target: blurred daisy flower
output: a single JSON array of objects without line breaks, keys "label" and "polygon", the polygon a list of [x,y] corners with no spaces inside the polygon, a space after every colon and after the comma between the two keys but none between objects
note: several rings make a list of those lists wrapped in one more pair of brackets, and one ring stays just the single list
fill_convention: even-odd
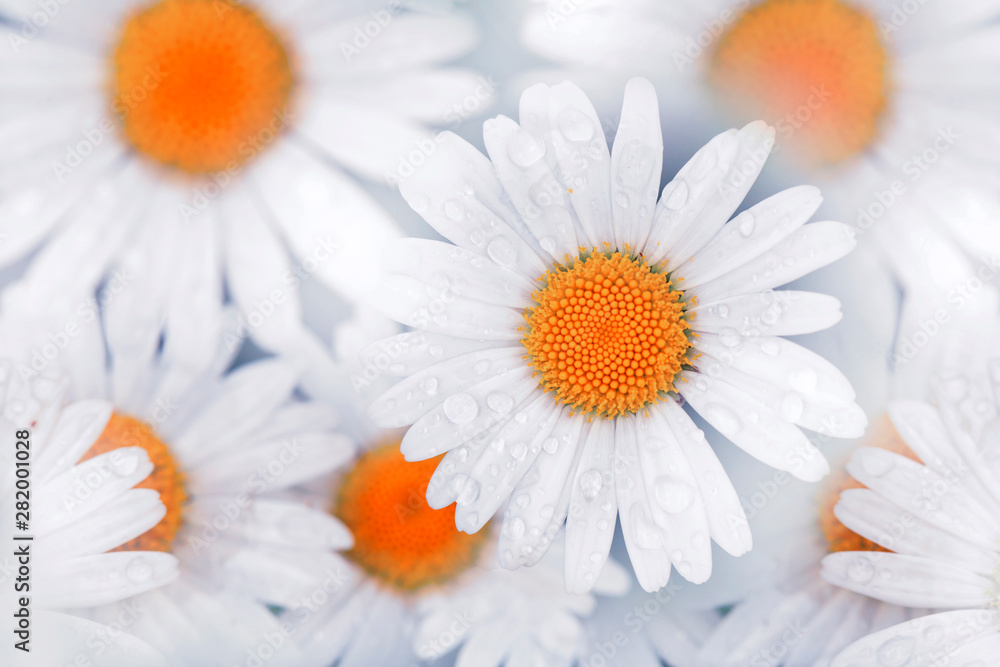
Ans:
[{"label": "blurred daisy flower", "polygon": [[[357,401],[359,392],[351,392],[345,382],[338,395],[329,397],[338,411],[351,415],[342,427],[363,444],[359,455],[326,480],[317,480],[301,487],[295,497],[338,521],[352,541],[321,553],[299,549],[293,544],[269,551],[267,557],[286,568],[283,585],[264,595],[272,605],[283,607],[282,623],[290,626],[303,655],[300,665],[343,665],[408,664],[445,659],[452,653],[460,666],[515,664],[571,665],[583,653],[585,636],[581,621],[593,613],[598,602],[593,595],[575,595],[565,592],[557,547],[551,556],[529,572],[512,572],[498,568],[489,529],[471,536],[455,528],[455,508],[431,509],[424,495],[440,458],[410,463],[399,452],[400,431],[380,431],[368,421]],[[369,309],[361,309],[336,330],[338,364],[345,377],[360,377],[357,351],[376,331],[399,330],[395,324]],[[626,571],[612,561],[604,571],[594,591],[607,595],[623,595],[632,583]]]},{"label": "blurred daisy flower", "polygon": [[[232,574],[240,562],[264,563],[254,571],[254,586],[280,585],[285,570],[268,565],[262,555],[270,544],[293,540],[304,549],[317,542],[322,549],[347,540],[336,521],[282,497],[282,490],[329,471],[351,459],[353,441],[332,431],[335,417],[328,408],[296,398],[297,373],[285,363],[274,359],[258,360],[228,371],[234,357],[221,335],[199,347],[190,344],[182,352],[160,345],[159,331],[137,327],[135,321],[83,316],[67,322],[30,306],[15,310],[22,285],[15,284],[0,326],[0,341],[13,360],[7,374],[39,387],[47,373],[58,367],[70,378],[63,388],[71,403],[63,433],[37,457],[53,457],[63,473],[51,483],[59,483],[57,507],[36,507],[37,515],[55,523],[71,540],[59,553],[88,556],[91,570],[104,560],[125,571],[125,577],[101,576],[83,566],[62,573],[61,596],[70,595],[77,579],[86,590],[105,580],[123,586],[131,579],[161,583],[165,570],[177,581],[130,599],[141,611],[130,616],[128,631],[158,649],[174,665],[242,661],[246,652],[281,648],[279,659],[295,665],[296,652],[271,612],[254,598],[255,589]],[[109,599],[70,599],[66,604],[95,622],[110,624],[123,612]],[[89,478],[105,469],[116,484],[103,484],[102,490],[118,489],[120,499],[86,491]],[[98,528],[73,520],[99,501],[114,512],[93,515],[103,522]],[[232,331],[236,314],[227,312],[222,323],[201,323],[210,330]],[[80,501],[66,506],[63,496]],[[120,553],[102,554],[115,547]]]},{"label": "blurred daisy flower", "polygon": [[477,37],[472,21],[456,14],[411,12],[406,2],[237,2],[233,0],[183,0],[59,3],[51,17],[39,11],[34,2],[16,0],[0,4],[9,21],[0,25],[3,69],[0,133],[5,146],[0,191],[0,266],[31,256],[28,275],[37,283],[36,298],[56,308],[104,281],[124,280],[135,293],[133,307],[171,329],[195,310],[205,315],[225,294],[238,305],[244,320],[239,339],[250,337],[266,349],[286,351],[289,359],[322,359],[322,344],[302,327],[298,288],[311,278],[350,297],[357,297],[378,273],[377,264],[357,247],[371,248],[398,234],[393,223],[346,171],[371,179],[388,180],[434,147],[429,125],[454,125],[491,102],[493,84],[470,71],[440,66],[472,49]]},{"label": "blurred daisy flower", "polygon": [[[160,523],[168,511],[155,491],[141,486],[155,468],[145,450],[133,446],[101,454],[79,463],[80,454],[94,448],[111,408],[105,401],[89,400],[63,404],[68,382],[55,374],[23,382],[15,376],[10,358],[0,362],[0,426],[12,441],[0,452],[3,474],[0,486],[0,507],[5,517],[0,534],[9,547],[0,561],[4,580],[11,590],[0,601],[5,618],[16,618],[18,599],[29,598],[28,633],[3,646],[4,664],[65,664],[77,655],[90,653],[97,638],[110,636],[110,628],[58,610],[79,609],[118,602],[168,584],[178,577],[178,562],[173,555],[146,548],[124,551],[123,546]],[[106,644],[102,654],[108,664],[162,664],[163,656],[133,635],[125,633]],[[25,640],[30,654],[15,649],[12,644]],[[15,586],[13,576],[25,565],[20,586]]]},{"label": "blurred daisy flower", "polygon": [[874,2],[870,0],[740,0],[736,2],[650,2],[646,0],[583,0],[579,1],[539,0],[523,20],[522,37],[528,49],[561,63],[569,70],[543,76],[572,77],[597,89],[607,89],[626,76],[643,74],[655,79],[663,95],[705,103],[741,120],[761,118],[776,126],[781,147],[829,178],[828,194],[873,198],[873,189],[885,190],[884,201],[872,200],[876,212],[868,213],[867,224],[881,217],[877,207],[897,198],[944,156],[969,166],[995,164],[1000,135],[995,127],[993,105],[998,83],[992,74],[997,56],[995,19],[1000,13],[997,3],[963,0],[946,4]]},{"label": "blurred daisy flower", "polygon": [[879,449],[861,448],[851,457],[847,471],[867,488],[844,492],[835,512],[846,527],[881,547],[877,552],[848,551],[825,557],[822,576],[831,583],[891,604],[950,611],[911,621],[876,633],[851,645],[832,664],[837,666],[903,664],[913,657],[959,664],[989,664],[1000,651],[1000,622],[995,609],[998,604],[996,577],[1000,560],[997,544],[1000,540],[1000,457],[995,442],[998,420],[997,386],[1000,362],[995,358],[988,361],[989,377],[985,385],[966,378],[953,378],[942,386],[936,407],[922,401],[899,401],[888,409],[894,425],[915,456],[908,457]]},{"label": "blurred daisy flower", "polygon": [[779,336],[824,330],[840,318],[837,300],[819,294],[773,289],[842,257],[855,245],[850,230],[838,222],[805,223],[821,203],[818,191],[807,186],[785,190],[730,219],[754,181],[773,143],[773,130],[760,122],[723,133],[698,152],[658,196],[662,160],[662,141],[656,97],[649,82],[638,78],[627,85],[620,126],[610,154],[596,114],[583,91],[571,84],[531,87],[521,97],[520,124],[501,116],[485,123],[484,137],[490,160],[457,137],[447,136],[431,159],[399,187],[407,202],[454,245],[428,240],[401,240],[386,249],[388,274],[371,299],[391,317],[418,330],[380,342],[365,354],[386,360],[383,373],[406,377],[373,404],[370,413],[380,427],[411,426],[400,445],[408,461],[424,460],[447,452],[427,490],[432,508],[457,502],[456,526],[475,534],[510,497],[500,541],[500,561],[507,569],[536,563],[565,521],[567,589],[579,593],[592,587],[608,554],[619,510],[628,551],[643,589],[654,591],[666,584],[673,564],[689,580],[703,582],[711,573],[711,540],[737,556],[751,549],[751,537],[739,502],[705,436],[681,407],[682,398],[730,440],[769,465],[814,482],[828,472],[828,464],[799,426],[835,437],[858,437],[867,423],[848,381],[826,360]]}]

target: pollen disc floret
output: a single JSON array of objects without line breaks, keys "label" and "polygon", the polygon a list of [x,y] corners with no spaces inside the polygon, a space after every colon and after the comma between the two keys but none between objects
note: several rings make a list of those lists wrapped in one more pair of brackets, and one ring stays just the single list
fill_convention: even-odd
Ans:
[{"label": "pollen disc floret", "polygon": [[557,400],[584,413],[592,413],[609,418],[633,413],[658,400],[662,393],[672,391],[675,377],[682,368],[690,345],[681,292],[673,289],[667,276],[656,271],[641,259],[619,251],[585,253],[567,265],[549,270],[542,278],[545,286],[532,294],[536,305],[526,311],[527,329],[522,342],[528,354],[528,363],[541,377],[542,387],[555,394]]},{"label": "pollen disc floret", "polygon": [[354,534],[354,547],[346,555],[373,577],[398,590],[414,591],[430,585],[446,583],[453,580],[475,563],[488,531],[470,535],[458,531],[455,526],[455,506],[439,510],[430,509],[425,499],[428,483],[442,457],[409,463],[403,458],[397,441],[373,449],[362,456],[344,479],[335,502],[334,513]]},{"label": "pollen disc floret", "polygon": [[753,117],[760,117],[791,132],[794,147],[809,160],[822,163],[835,163],[861,152],[875,140],[887,95],[886,56],[875,21],[864,13],[838,0],[767,0],[743,14],[719,40],[710,64],[710,80],[728,101]]},{"label": "pollen disc floret", "polygon": [[285,114],[293,86],[292,70],[286,50],[278,36],[255,12],[240,5],[212,0],[162,0],[132,17],[125,26],[114,56],[114,109],[122,118],[127,139],[141,152],[162,163],[195,175],[233,168],[249,160],[266,147],[285,126]]},{"label": "pollen disc floret", "polygon": [[154,468],[147,478],[134,487],[152,489],[159,493],[161,502],[167,507],[167,513],[158,524],[145,533],[118,547],[115,551],[168,551],[181,524],[183,503],[186,499],[183,477],[168,447],[156,435],[148,425],[130,416],[113,413],[101,435],[81,459],[81,462],[107,452],[126,447],[140,447],[145,450]]},{"label": "pollen disc floret", "polygon": [[[831,553],[845,551],[888,551],[874,542],[859,535],[840,522],[834,514],[834,509],[843,492],[849,489],[864,488],[864,485],[857,481],[844,469],[827,480],[820,498],[820,525],[828,544]],[[864,444],[870,447],[876,447],[917,460],[916,456],[903,439],[887,417],[883,417],[871,431]]]}]

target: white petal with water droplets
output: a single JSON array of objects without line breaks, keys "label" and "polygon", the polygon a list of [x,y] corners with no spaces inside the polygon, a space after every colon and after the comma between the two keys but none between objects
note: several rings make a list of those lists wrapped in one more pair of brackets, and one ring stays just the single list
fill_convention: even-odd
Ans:
[{"label": "white petal with water droplets", "polygon": [[415,328],[466,338],[514,340],[521,338],[522,334],[518,329],[524,324],[523,312],[508,307],[490,304],[441,291],[408,276],[386,275],[379,287],[370,294],[371,303],[394,320]]},{"label": "white petal with water droplets", "polygon": [[360,351],[359,360],[365,373],[383,373],[394,376],[407,376],[458,356],[474,352],[507,346],[511,346],[522,349],[519,344],[509,341],[478,340],[463,338],[457,338],[444,334],[421,331],[409,331],[372,343]]},{"label": "white petal with water droplets", "polygon": [[400,192],[413,209],[441,234],[459,246],[490,258],[497,263],[510,268],[533,280],[545,272],[546,265],[520,234],[527,232],[513,207],[503,201],[506,197],[488,159],[464,140],[449,132],[438,134],[435,149],[415,173],[400,184]]},{"label": "white petal with water droplets", "polygon": [[177,559],[173,555],[160,552],[125,551],[50,561],[35,561],[33,574],[34,592],[34,603],[47,608],[77,608],[90,607],[113,602],[157,588],[176,579],[179,575]]},{"label": "white petal with water droplets", "polygon": [[400,381],[374,402],[368,412],[371,419],[381,428],[402,427],[412,423],[454,394],[464,391],[488,378],[505,375],[510,370],[523,366],[524,349],[519,347],[489,349],[460,356],[419,371]]},{"label": "white petal with water droplets", "polygon": [[425,239],[401,239],[387,244],[383,257],[388,267],[387,273],[409,276],[425,284],[429,291],[444,299],[454,295],[493,304],[515,308],[523,308],[529,305],[531,295],[536,285],[518,273],[496,263],[486,256],[469,251],[449,243]]},{"label": "white petal with water droplets", "polygon": [[546,142],[505,116],[499,116],[484,123],[483,133],[485,145],[498,177],[513,204],[542,249],[555,261],[561,261],[566,255],[575,256],[580,246],[576,232],[576,214],[573,209],[569,194],[559,181],[546,158]]},{"label": "white petal with water droplets", "polygon": [[688,371],[682,371],[676,385],[677,389],[699,414],[736,445],[762,462],[777,469],[786,471],[805,481],[817,481],[829,472],[829,466],[824,457],[798,428],[781,418],[776,412],[753,397],[719,380]]},{"label": "white petal with water droplets", "polygon": [[[918,656],[929,664],[980,665],[984,667],[989,664],[985,659],[997,656],[1000,649],[995,644],[1000,626],[1000,614],[992,610],[972,609],[933,614],[893,626],[857,641],[844,650],[830,663],[830,667],[884,667],[888,665],[906,665],[911,658]],[[983,641],[991,641],[993,651],[979,655],[981,662],[975,662],[975,655],[958,655],[965,647],[978,645]]]},{"label": "white petal with water droplets", "polygon": [[819,190],[811,186],[801,186],[785,190],[764,200],[736,216],[690,261],[677,267],[670,277],[678,279],[678,287],[686,290],[713,280],[761,255],[805,223],[815,212],[822,200]]},{"label": "white petal with water droplets", "polygon": [[591,423],[572,482],[567,520],[565,573],[567,591],[571,593],[586,593],[592,588],[608,556],[617,518],[617,500],[615,494],[613,469],[615,426],[614,421],[598,418]]},{"label": "white petal with water droplets", "polygon": [[856,244],[852,229],[842,223],[825,221],[807,224],[794,232],[764,254],[717,278],[690,290],[689,294],[697,297],[701,303],[707,303],[729,297],[772,289],[797,279],[846,255]]},{"label": "white petal with water droplets", "polygon": [[695,154],[663,190],[656,210],[652,230],[644,252],[652,265],[666,259],[666,269],[672,271],[696,256],[724,225],[746,195],[763,166],[774,143],[774,129],[759,120],[738,130],[730,130],[717,136]]},{"label": "white petal with water droplets", "polygon": [[922,607],[938,609],[984,607],[991,602],[990,592],[991,579],[952,565],[931,559],[884,552],[839,552],[825,556],[821,573],[824,579],[833,584],[893,604],[910,607]]},{"label": "white petal with water droplets", "polygon": [[565,521],[572,481],[581,445],[580,439],[584,421],[578,416],[570,416],[568,408],[563,407],[550,435],[542,441],[542,449],[534,463],[520,480],[511,494],[511,501],[507,506],[499,543],[499,561],[504,568],[514,569],[522,565],[534,565],[542,556]]},{"label": "white petal with water droplets", "polygon": [[401,443],[401,450],[407,461],[421,460],[439,455],[481,434],[488,433],[511,418],[513,410],[524,403],[534,391],[538,391],[538,380],[531,377],[531,369],[526,366],[510,369],[507,374],[492,377],[464,391],[446,397],[444,401],[422,417],[408,430]]},{"label": "white petal with water droplets", "polygon": [[611,194],[614,235],[618,248],[629,247],[637,252],[644,247],[650,231],[658,194],[663,160],[663,137],[660,125],[659,108],[654,87],[648,80],[635,78],[626,83],[621,114],[611,154]]},{"label": "white petal with water droplets", "polygon": [[153,529],[168,512],[156,490],[131,488],[101,507],[99,512],[93,512],[81,520],[75,520],[59,529],[36,538],[37,554],[47,553],[59,558],[68,558],[105,553]]},{"label": "white petal with water droplets", "polygon": [[693,331],[717,333],[732,331],[741,336],[784,336],[811,333],[828,328],[839,322],[842,317],[839,299],[823,294],[790,290],[768,291],[725,298],[707,304],[703,302],[688,310],[690,325]]},{"label": "white petal with water droplets", "polygon": [[679,439],[682,451],[690,466],[704,503],[711,537],[721,547],[733,556],[740,556],[752,548],[752,537],[742,504],[720,461],[703,433],[695,424],[683,408],[674,401],[666,401],[650,409],[657,410]]},{"label": "white petal with water droplets", "polygon": [[71,468],[95,442],[105,428],[113,410],[113,406],[108,402],[96,400],[85,400],[72,403],[63,409],[51,434],[34,455],[33,467],[37,470],[36,484],[42,484]]}]

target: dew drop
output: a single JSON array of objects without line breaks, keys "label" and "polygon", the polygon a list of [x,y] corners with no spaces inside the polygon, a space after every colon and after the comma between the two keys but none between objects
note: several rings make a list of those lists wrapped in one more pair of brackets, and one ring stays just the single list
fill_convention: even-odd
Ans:
[{"label": "dew drop", "polygon": [[460,221],[464,216],[465,211],[463,205],[454,200],[447,200],[444,205],[444,212],[447,217],[454,221]]},{"label": "dew drop", "polygon": [[594,124],[588,115],[579,109],[567,108],[558,115],[557,123],[561,132],[571,141],[583,142],[588,141],[595,135],[595,128]]},{"label": "dew drop", "polygon": [[437,392],[438,386],[438,379],[431,377],[427,377],[420,384],[422,391],[429,395],[433,395]]},{"label": "dew drop", "polygon": [[665,204],[668,209],[677,210],[684,206],[688,197],[688,187],[684,181],[675,180],[668,184],[665,188],[662,196],[665,198]]},{"label": "dew drop", "polygon": [[623,191],[618,191],[615,195],[615,203],[621,208],[628,208],[630,201],[628,195]]},{"label": "dew drop", "polygon": [[501,415],[507,414],[514,407],[514,402],[512,398],[506,394],[498,392],[492,392],[487,397],[486,402],[490,409]]},{"label": "dew drop", "polygon": [[866,558],[860,556],[852,560],[848,566],[846,571],[848,578],[860,584],[866,583],[872,579],[874,575],[874,567],[870,561]]},{"label": "dew drop", "polygon": [[511,160],[518,166],[522,168],[528,167],[535,163],[544,156],[545,152],[544,144],[540,143],[532,134],[523,128],[519,128],[514,134],[508,146],[508,153]]},{"label": "dew drop", "polygon": [[137,584],[141,584],[149,581],[153,575],[153,566],[144,558],[138,557],[131,560],[126,567],[125,573],[130,582]]},{"label": "dew drop", "polygon": [[545,438],[542,444],[542,447],[546,453],[551,454],[555,454],[558,449],[559,443],[557,438],[551,436],[546,438]]},{"label": "dew drop", "polygon": [[916,642],[912,637],[896,637],[885,642],[877,649],[876,654],[879,665],[886,667],[901,667],[909,662],[913,654]]},{"label": "dew drop", "polygon": [[745,212],[739,216],[742,219],[738,221],[738,230],[741,236],[747,238],[753,234],[755,227],[755,217],[749,212]]},{"label": "dew drop", "polygon": [[667,512],[673,514],[681,512],[689,507],[695,498],[695,491],[693,487],[681,481],[668,476],[662,476],[654,484],[654,494],[659,505]]},{"label": "dew drop", "polygon": [[480,485],[478,481],[470,477],[465,477],[460,491],[456,499],[457,504],[461,506],[467,506],[472,504],[479,498],[480,490]]},{"label": "dew drop", "polygon": [[800,419],[804,411],[805,404],[803,398],[798,394],[794,392],[789,392],[782,397],[780,405],[780,413],[783,419],[788,422],[795,422]]},{"label": "dew drop", "polygon": [[540,247],[545,251],[551,254],[556,251],[556,244],[555,240],[551,237],[544,237],[539,240]]},{"label": "dew drop", "polygon": [[525,522],[521,519],[516,517],[504,523],[503,531],[506,537],[513,540],[518,540],[525,534]]},{"label": "dew drop", "polygon": [[478,415],[479,407],[475,399],[467,393],[462,392],[448,397],[444,402],[443,408],[446,417],[455,424],[464,424],[470,422]]},{"label": "dew drop", "polygon": [[487,253],[493,261],[502,266],[509,266],[514,264],[517,258],[516,251],[513,244],[507,239],[503,237],[496,237],[488,243]]},{"label": "dew drop", "polygon": [[601,490],[602,484],[602,477],[599,471],[591,469],[585,472],[581,475],[580,482],[583,497],[587,500],[591,500],[595,498]]},{"label": "dew drop", "polygon": [[135,472],[139,464],[139,456],[134,452],[115,452],[119,455],[112,454],[112,466],[115,473],[123,477],[130,475]]},{"label": "dew drop", "polygon": [[892,460],[889,454],[873,450],[861,452],[861,464],[866,474],[876,477],[881,477],[891,470],[894,465]]},{"label": "dew drop", "polygon": [[742,426],[741,420],[733,410],[721,404],[714,403],[707,406],[705,412],[706,419],[718,430],[724,435],[731,436],[739,432]]}]

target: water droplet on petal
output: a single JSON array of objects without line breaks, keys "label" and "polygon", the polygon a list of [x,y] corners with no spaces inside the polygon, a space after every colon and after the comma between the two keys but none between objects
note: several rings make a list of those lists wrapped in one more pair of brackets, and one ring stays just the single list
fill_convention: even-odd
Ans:
[{"label": "water droplet on petal", "polygon": [[551,436],[543,439],[542,447],[546,453],[551,454],[555,454],[558,449],[559,443],[557,438]]},{"label": "water droplet on petal", "polygon": [[457,504],[461,506],[467,506],[472,504],[478,499],[480,492],[480,485],[478,481],[470,477],[465,477],[462,487],[456,499]]},{"label": "water droplet on petal", "polygon": [[860,584],[866,583],[872,579],[874,575],[874,565],[866,558],[860,556],[851,561],[847,568],[847,577]]},{"label": "water droplet on petal", "polygon": [[595,135],[595,126],[590,117],[581,110],[573,108],[567,108],[558,115],[557,122],[559,129],[568,140],[581,142],[588,141]]},{"label": "water droplet on petal", "polygon": [[454,221],[460,221],[464,216],[465,211],[463,205],[454,200],[450,200],[444,203],[444,212],[447,217]]},{"label": "water droplet on petal", "polygon": [[130,475],[135,472],[139,464],[139,455],[135,452],[123,452],[120,451],[112,453],[112,466],[115,473],[123,477]]},{"label": "water droplet on petal", "polygon": [[517,256],[513,243],[504,237],[496,237],[488,243],[487,253],[493,261],[502,266],[509,266],[515,263]]},{"label": "water droplet on petal", "polygon": [[508,148],[508,154],[511,160],[518,166],[522,168],[528,167],[535,163],[545,155],[545,148],[544,144],[540,142],[529,132],[523,128],[519,128],[511,138]]},{"label": "water droplet on petal", "polygon": [[718,430],[724,435],[731,436],[737,433],[741,429],[742,425],[740,418],[732,409],[720,404],[713,403],[705,407],[705,418]]},{"label": "water droplet on petal", "polygon": [[486,401],[490,409],[501,415],[507,414],[513,408],[514,402],[510,396],[499,392],[493,392],[488,395]]},{"label": "water droplet on petal", "polygon": [[425,393],[429,395],[433,395],[436,393],[438,386],[438,379],[431,377],[426,377],[421,383],[421,388]]},{"label": "water droplet on petal", "polygon": [[478,415],[479,407],[475,399],[467,393],[462,392],[448,397],[444,402],[443,409],[446,417],[455,424],[462,424],[470,422]]},{"label": "water droplet on petal", "polygon": [[524,535],[525,529],[525,522],[521,519],[516,517],[504,523],[503,530],[506,537],[513,540],[518,540]]},{"label": "water droplet on petal", "polygon": [[901,667],[909,663],[910,659],[913,655],[916,642],[912,637],[896,637],[885,642],[877,649],[876,654],[879,664],[885,667]]},{"label": "water droplet on petal", "polygon": [[683,207],[687,201],[688,195],[688,187],[684,181],[675,180],[668,184],[665,188],[662,196],[665,200],[665,204],[668,209],[677,210]]},{"label": "water droplet on petal", "polygon": [[602,477],[599,471],[591,469],[582,474],[580,480],[580,484],[583,496],[587,500],[591,500],[597,496],[601,489],[602,485]]},{"label": "water droplet on petal", "polygon": [[753,215],[749,212],[744,212],[737,217],[741,218],[737,221],[738,226],[738,230],[741,236],[747,238],[751,236],[755,228],[755,220]]},{"label": "water droplet on petal", "polygon": [[693,487],[679,480],[664,475],[655,481],[654,491],[657,502],[666,512],[674,514],[681,512],[689,507],[695,498],[695,491]]},{"label": "water droplet on petal", "polygon": [[805,404],[803,398],[798,394],[794,392],[789,392],[782,397],[780,405],[780,414],[785,421],[791,422],[795,422],[800,419],[804,411]]},{"label": "water droplet on petal", "polygon": [[149,561],[142,557],[138,557],[131,560],[126,567],[125,573],[130,582],[137,584],[142,584],[149,581],[153,575],[153,568]]}]

